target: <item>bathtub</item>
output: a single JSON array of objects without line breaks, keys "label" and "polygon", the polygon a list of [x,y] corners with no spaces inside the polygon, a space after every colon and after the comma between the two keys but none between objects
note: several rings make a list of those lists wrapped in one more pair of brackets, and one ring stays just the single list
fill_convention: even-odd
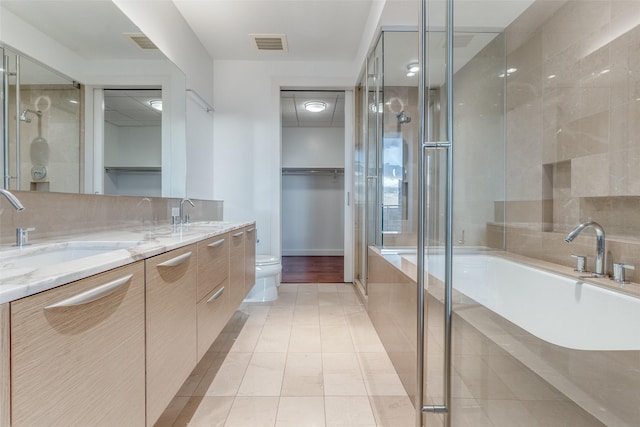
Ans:
[{"label": "bathtub", "polygon": [[[469,255],[454,255],[453,276],[454,289],[539,338],[555,345],[578,350],[640,350],[640,298],[632,296],[535,268],[499,257],[481,254]],[[428,273],[440,280],[444,280],[444,257],[440,255],[430,256],[427,262]],[[415,264],[416,255],[402,255]]]}]

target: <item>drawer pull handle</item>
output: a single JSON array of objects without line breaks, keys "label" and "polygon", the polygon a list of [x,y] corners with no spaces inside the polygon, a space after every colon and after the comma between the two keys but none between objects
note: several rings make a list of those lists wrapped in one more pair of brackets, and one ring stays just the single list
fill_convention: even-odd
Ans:
[{"label": "drawer pull handle", "polygon": [[219,247],[224,243],[225,239],[222,239],[215,242],[211,243],[207,245],[208,247],[215,248]]},{"label": "drawer pull handle", "polygon": [[233,233],[233,237],[239,237],[243,235],[245,233],[241,231],[239,232],[238,232],[234,234]]},{"label": "drawer pull handle", "polygon": [[81,293],[56,303],[44,307],[45,310],[56,308],[70,307],[81,305],[93,302],[114,292],[126,283],[130,281],[134,274],[130,274],[126,276],[107,283]]},{"label": "drawer pull handle", "polygon": [[188,260],[191,257],[192,253],[191,251],[186,253],[166,261],[159,264],[158,263],[158,267],[173,267],[181,264]]},{"label": "drawer pull handle", "polygon": [[246,233],[251,233],[255,231],[255,227],[253,227],[252,228],[245,230],[248,232]]},{"label": "drawer pull handle", "polygon": [[225,289],[226,288],[222,287],[211,296],[207,301],[207,303],[213,302],[214,301],[218,299],[223,293]]}]

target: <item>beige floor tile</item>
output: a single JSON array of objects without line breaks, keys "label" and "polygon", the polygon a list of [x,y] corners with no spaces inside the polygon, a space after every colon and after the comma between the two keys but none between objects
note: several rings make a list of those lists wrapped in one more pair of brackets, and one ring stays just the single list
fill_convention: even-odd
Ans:
[{"label": "beige floor tile", "polygon": [[154,427],[172,427],[174,423],[185,407],[191,398],[192,397],[180,396],[176,396],[170,403],[156,423],[155,422]]},{"label": "beige floor tile", "polygon": [[493,424],[486,415],[481,406],[475,399],[452,399],[451,424],[452,426],[461,427],[493,427]]},{"label": "beige floor tile", "polygon": [[489,419],[495,427],[504,427],[537,426],[539,425],[534,415],[530,413],[524,405],[520,401],[514,400],[484,400],[476,399],[483,409]]},{"label": "beige floor tile", "polygon": [[278,298],[271,303],[273,307],[280,306],[294,306],[297,296],[297,288],[296,291],[288,292],[279,292]]},{"label": "beige floor tile", "polygon": [[283,293],[297,293],[299,285],[300,284],[282,283],[281,284],[278,288],[278,291],[279,295]]},{"label": "beige floor tile", "polygon": [[351,293],[355,293],[355,289],[353,284],[349,283],[337,283],[336,285],[336,289],[340,292]]},{"label": "beige floor tile", "polygon": [[301,352],[305,353],[320,352],[322,351],[320,328],[319,324],[298,324],[294,323],[293,328],[292,326],[288,351],[291,352],[299,353]]},{"label": "beige floor tile", "polygon": [[326,283],[322,283],[317,285],[317,290],[319,293],[322,292],[337,292],[338,290],[338,286],[343,286],[341,285]]},{"label": "beige floor tile", "polygon": [[266,397],[256,396],[246,397],[238,396],[233,403],[224,427],[273,427],[275,424],[279,401],[279,397]]},{"label": "beige floor tile", "polygon": [[264,325],[254,351],[257,352],[287,352],[291,331],[291,325],[287,323],[273,322]]},{"label": "beige floor tile", "polygon": [[270,323],[291,324],[293,319],[293,314],[295,306],[294,304],[290,304],[284,305],[273,305],[270,310],[268,314],[266,319],[265,324]]},{"label": "beige floor tile", "polygon": [[182,427],[186,426],[193,427],[223,427],[228,414],[234,400],[234,397],[194,397],[190,398],[187,404],[174,423],[174,427]]},{"label": "beige floor tile", "polygon": [[217,353],[207,352],[185,381],[176,396],[195,396],[195,391],[198,386],[207,373],[212,367],[215,372],[220,368],[224,359],[224,356]]},{"label": "beige floor tile", "polygon": [[231,346],[230,352],[239,352],[244,353],[249,352],[253,352],[261,333],[262,329],[262,325],[246,325],[242,330],[237,337],[232,347]]},{"label": "beige floor tile", "polygon": [[382,395],[393,396],[391,395],[402,396],[407,394],[389,358],[386,353],[357,353],[357,355],[368,395]]},{"label": "beige floor tile", "polygon": [[276,423],[276,427],[325,427],[325,422],[324,397],[281,397],[279,405]]},{"label": "beige floor tile", "polygon": [[281,394],[283,396],[324,396],[324,391],[322,357],[321,353],[289,353],[287,358]]},{"label": "beige floor tile", "polygon": [[319,325],[320,320],[319,309],[317,305],[312,305],[310,306],[296,306],[294,310],[293,321],[293,325]]},{"label": "beige floor tile", "polygon": [[252,353],[231,353],[225,356],[221,354],[220,358],[224,357],[220,367],[215,369],[216,364],[212,366],[199,384],[193,394],[195,396],[200,396],[204,395],[211,396],[235,396],[239,389],[252,356]]},{"label": "beige floor tile", "polygon": [[378,427],[386,427],[415,426],[415,410],[411,402],[407,396],[369,396],[370,401]]},{"label": "beige floor tile", "polygon": [[325,324],[321,323],[320,331],[321,335],[322,351],[329,353],[356,352],[351,334],[346,324],[334,323],[336,324]]},{"label": "beige floor tile", "polygon": [[340,306],[341,304],[340,292],[322,292],[318,294],[318,304],[321,306]]},{"label": "beige floor tile", "polygon": [[299,288],[296,301],[296,306],[317,306],[319,301],[317,288],[315,286],[306,290],[303,290],[303,288]]},{"label": "beige floor tile", "polygon": [[325,402],[326,425],[333,427],[376,427],[375,418],[368,397],[364,396],[339,396],[341,397],[326,396]]},{"label": "beige floor tile", "polygon": [[357,358],[355,353],[323,353],[323,371],[325,396],[344,396],[348,395],[355,396],[363,396],[367,395],[366,389]]},{"label": "beige floor tile", "polygon": [[254,353],[248,366],[245,375],[238,391],[238,396],[279,396],[280,394],[284,372],[287,353]]}]

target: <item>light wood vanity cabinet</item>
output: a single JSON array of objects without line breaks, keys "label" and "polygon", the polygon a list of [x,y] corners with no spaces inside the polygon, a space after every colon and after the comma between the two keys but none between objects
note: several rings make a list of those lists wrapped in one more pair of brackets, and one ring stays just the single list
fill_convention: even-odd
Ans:
[{"label": "light wood vanity cabinet", "polygon": [[[8,358],[10,342],[11,363],[0,362],[0,425],[8,425],[8,404],[10,399],[11,427],[52,425],[69,426],[153,426],[200,359],[209,348],[253,284],[255,271],[255,227],[248,226],[66,285],[1,305],[0,352]],[[6,387],[8,372],[10,366],[10,387]]]},{"label": "light wood vanity cabinet", "polygon": [[215,289],[224,281],[228,279],[229,275],[229,249],[230,245],[229,236],[229,232],[197,243],[197,254],[198,258],[197,263],[198,272],[197,277],[197,301],[201,300]]},{"label": "light wood vanity cabinet", "polygon": [[235,308],[230,305],[229,297],[230,235],[227,233],[202,241],[198,243],[198,264],[197,287],[198,291],[197,300],[197,355],[199,361],[217,337]]},{"label": "light wood vanity cabinet", "polygon": [[138,262],[37,294],[11,302],[11,408],[12,426],[140,426],[145,424],[145,375],[144,263]]},{"label": "light wood vanity cabinet", "polygon": [[230,303],[232,307],[238,307],[242,302],[246,295],[245,282],[245,273],[246,269],[245,260],[245,228],[230,232],[230,269],[229,271]]},{"label": "light wood vanity cabinet", "polygon": [[197,363],[196,346],[196,257],[197,246],[193,244],[145,260],[146,270],[146,366],[147,426],[151,426],[155,423]]},{"label": "light wood vanity cabinet", "polygon": [[249,294],[255,283],[255,268],[256,250],[257,230],[254,225],[245,227],[245,266],[245,294]]}]

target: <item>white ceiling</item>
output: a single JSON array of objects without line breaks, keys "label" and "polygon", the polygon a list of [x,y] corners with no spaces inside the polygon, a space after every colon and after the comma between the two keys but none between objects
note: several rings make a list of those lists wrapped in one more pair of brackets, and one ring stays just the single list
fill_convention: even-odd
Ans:
[{"label": "white ceiling", "polygon": [[[214,59],[237,60],[276,60],[351,61],[355,59],[370,11],[375,0],[206,0],[201,1],[187,0],[173,0],[177,7],[210,54]],[[251,44],[249,34],[285,34],[287,38],[288,52],[273,52],[257,51]]]},{"label": "white ceiling", "polygon": [[160,111],[153,109],[150,105],[149,101],[157,99],[162,99],[162,90],[146,90],[142,89],[136,90],[127,89],[127,90],[110,89],[104,91],[104,118],[106,122],[119,127],[150,126],[160,126],[162,115]]},{"label": "white ceiling", "polygon": [[[345,103],[344,92],[340,91],[281,91],[281,101],[282,127],[325,127],[344,128],[344,113]],[[324,111],[315,113],[305,110],[304,103],[308,101],[320,101],[325,103],[327,107]]]}]

